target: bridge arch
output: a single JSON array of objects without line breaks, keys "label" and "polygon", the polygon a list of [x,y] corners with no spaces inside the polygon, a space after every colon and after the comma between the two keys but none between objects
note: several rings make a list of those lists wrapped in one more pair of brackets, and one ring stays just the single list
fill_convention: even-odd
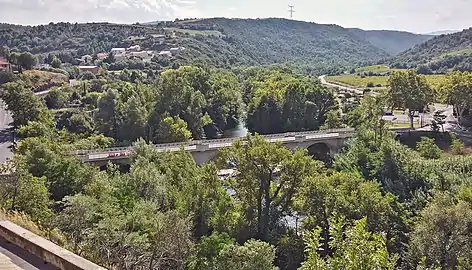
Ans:
[{"label": "bridge arch", "polygon": [[308,154],[314,158],[314,159],[322,161],[329,166],[332,164],[331,149],[329,145],[323,142],[319,142],[314,144],[313,144],[307,148],[308,152]]}]

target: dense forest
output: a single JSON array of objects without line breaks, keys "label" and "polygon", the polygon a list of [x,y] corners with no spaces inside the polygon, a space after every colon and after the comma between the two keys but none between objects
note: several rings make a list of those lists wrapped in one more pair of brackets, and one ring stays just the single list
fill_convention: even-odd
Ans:
[{"label": "dense forest", "polygon": [[[168,49],[173,46],[182,46],[188,49],[166,64],[187,65],[197,61],[218,67],[248,66],[257,65],[288,64],[310,73],[338,73],[344,70],[345,66],[356,66],[381,60],[404,50],[429,38],[426,36],[394,31],[365,31],[357,29],[347,29],[334,25],[326,25],[281,19],[237,20],[218,18],[213,19],[180,21],[138,25],[124,25],[104,23],[73,24],[69,23],[61,23],[36,26],[23,26],[2,24],[0,28],[0,46],[7,46],[11,51],[28,52],[39,55],[41,63],[51,54],[56,56],[64,63],[77,63],[76,59],[86,55],[94,55],[101,52],[107,52],[114,47],[128,47],[132,45],[139,45],[144,49],[158,51]],[[159,40],[158,35],[166,35],[165,43]]]},{"label": "dense forest", "polygon": [[391,66],[399,68],[416,68],[423,73],[445,73],[452,70],[468,71],[472,70],[472,29],[467,29],[461,32],[445,35],[441,35],[415,46],[399,55],[391,60]]},{"label": "dense forest", "polygon": [[[424,78],[413,70],[394,72],[385,96],[367,96],[341,119],[334,93],[312,78],[287,69],[252,67],[231,71],[202,66],[185,66],[165,71],[158,78],[144,77],[132,72],[91,74],[82,77],[80,85],[54,89],[42,98],[34,94],[32,83],[22,75],[14,75],[2,85],[2,97],[11,112],[20,138],[13,161],[2,165],[2,172],[14,172],[14,181],[0,181],[0,218],[7,218],[90,260],[110,269],[262,269],[470,269],[472,265],[472,185],[472,160],[465,145],[454,135],[433,130],[426,138],[407,133],[398,141],[382,119],[386,106],[403,107],[411,116],[432,101],[434,93]],[[321,159],[304,149],[288,150],[281,144],[271,143],[259,135],[251,136],[224,149],[208,164],[198,167],[189,152],[159,153],[151,143],[173,142],[214,136],[245,119],[250,131],[265,133],[348,127],[356,128],[357,135],[349,141],[339,154]],[[70,154],[75,150],[104,148],[124,143],[133,145],[130,166],[109,164],[101,168],[85,163]],[[472,89],[472,75],[468,73],[452,73],[447,78],[448,85],[442,95],[461,112],[471,108],[472,92],[460,93],[465,88]],[[221,176],[218,171],[230,168],[234,172],[229,176]],[[411,148],[401,144],[402,140],[412,144]]]}]

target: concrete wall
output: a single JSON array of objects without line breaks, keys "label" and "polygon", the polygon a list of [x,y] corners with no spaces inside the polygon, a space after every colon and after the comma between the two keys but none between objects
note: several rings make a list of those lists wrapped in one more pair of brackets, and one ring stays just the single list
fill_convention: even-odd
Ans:
[{"label": "concrete wall", "polygon": [[44,261],[60,269],[67,270],[107,270],[67,250],[62,248],[51,242],[17,225],[9,221],[0,221],[0,237],[3,238],[11,243]]}]

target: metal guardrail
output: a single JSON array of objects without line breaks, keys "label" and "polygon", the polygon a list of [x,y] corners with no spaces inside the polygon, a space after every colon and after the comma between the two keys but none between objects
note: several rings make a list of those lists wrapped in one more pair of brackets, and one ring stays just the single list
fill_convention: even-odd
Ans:
[{"label": "metal guardrail", "polygon": [[[189,146],[200,145],[208,145],[220,143],[231,143],[240,140],[244,140],[245,137],[238,137],[236,138],[219,139],[205,140],[197,140],[186,142],[176,143],[158,144],[153,146],[158,149],[167,149],[180,148]],[[355,132],[355,129],[351,128],[344,129],[334,129],[319,131],[292,132],[290,132],[277,134],[263,135],[264,138],[269,139],[274,139],[288,137],[292,137],[312,135],[323,134],[337,133],[344,134],[350,134]],[[104,149],[84,150],[77,150],[72,153],[72,155],[79,156],[83,156],[91,154],[106,153],[121,152],[128,151],[132,151],[132,147],[117,147],[113,148]]]}]

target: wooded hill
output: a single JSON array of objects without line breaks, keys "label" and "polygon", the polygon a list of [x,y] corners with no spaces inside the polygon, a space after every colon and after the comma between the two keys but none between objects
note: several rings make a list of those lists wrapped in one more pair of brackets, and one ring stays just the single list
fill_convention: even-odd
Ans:
[{"label": "wooded hill", "polygon": [[445,35],[441,35],[433,38],[423,43],[419,44],[395,57],[391,62],[392,66],[400,68],[419,68],[421,73],[444,73],[453,70],[472,70],[472,27],[461,32]]},{"label": "wooded hill", "polygon": [[154,50],[166,49],[166,45],[159,44],[153,35],[176,32],[175,38],[168,40],[169,44],[186,46],[189,50],[172,61],[181,64],[187,64],[199,61],[222,67],[249,65],[289,64],[301,67],[309,67],[309,71],[320,72],[378,61],[391,56],[430,37],[395,31],[365,31],[358,29],[348,29],[335,25],[326,25],[282,19],[234,19],[216,18],[212,19],[177,21],[142,25],[122,25],[105,23],[79,24],[62,23],[36,26],[0,25],[0,45],[21,51],[29,51],[35,54],[44,54],[51,53],[62,54],[66,53],[71,55],[62,55],[61,60],[110,50],[113,47],[135,44]]},{"label": "wooded hill", "polygon": [[[328,66],[332,69],[379,61],[392,56],[430,38],[430,36],[412,34],[407,32],[389,31],[366,31],[358,29],[349,29],[334,25],[326,25],[306,22],[272,18],[268,19],[237,19],[215,18],[211,19],[176,21],[173,26],[183,31],[187,30],[186,35],[197,35],[209,31],[219,31],[227,49],[239,52],[227,58],[228,64],[239,62],[246,65],[259,64],[267,65],[283,63],[309,67],[315,71]],[[207,39],[197,46],[193,46],[186,41],[187,46],[195,50],[187,53],[195,53],[200,49],[208,47],[208,51],[221,52],[222,47],[214,48],[220,41],[211,41]],[[204,55],[210,55],[207,51]]]}]

